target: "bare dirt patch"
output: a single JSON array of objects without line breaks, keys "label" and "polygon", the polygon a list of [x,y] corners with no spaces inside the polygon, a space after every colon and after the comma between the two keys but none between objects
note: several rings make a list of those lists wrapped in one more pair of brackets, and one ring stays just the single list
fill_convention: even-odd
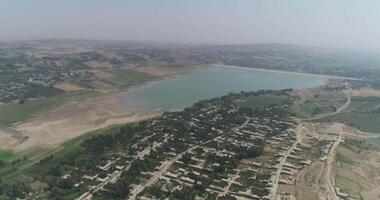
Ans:
[{"label": "bare dirt patch", "polygon": [[85,64],[90,67],[93,68],[112,68],[112,65],[111,64],[106,62],[92,61],[87,61]]},{"label": "bare dirt patch", "polygon": [[279,184],[277,192],[281,194],[284,194],[295,195],[295,187],[293,185]]},{"label": "bare dirt patch", "polygon": [[[42,115],[25,122],[16,123],[5,129],[1,129],[0,136],[0,149],[10,149],[19,152],[24,152],[37,147],[40,148],[51,149],[59,146],[68,140],[75,138],[87,132],[107,127],[111,125],[119,124],[123,124],[156,116],[161,114],[163,110],[147,110],[140,108],[127,107],[120,105],[120,100],[128,91],[114,93],[111,91],[105,95],[93,97],[77,103],[63,106],[53,110],[50,110]],[[192,70],[192,66],[187,68],[176,71],[177,74]],[[99,80],[99,87],[105,87],[104,91],[111,86],[105,84],[101,85]],[[167,75],[161,78],[172,77]],[[160,74],[169,74],[163,72]],[[15,139],[15,133],[18,133]]]},{"label": "bare dirt patch", "polygon": [[296,188],[296,198],[299,199],[318,200],[318,192],[322,174],[322,170],[320,170],[324,168],[324,164],[318,161],[313,163],[313,164],[301,171],[300,172],[297,177]]},{"label": "bare dirt patch", "polygon": [[200,68],[200,66],[196,66],[180,67],[167,67],[149,66],[145,66],[143,67],[136,67],[134,68],[136,71],[145,73],[156,76],[170,76],[177,75],[183,73]]},{"label": "bare dirt patch", "polygon": [[106,72],[99,70],[92,70],[89,72],[92,72],[97,78],[102,79],[111,77],[115,76],[114,74]]},{"label": "bare dirt patch", "polygon": [[91,82],[91,86],[97,90],[98,91],[105,93],[113,90],[113,86],[102,81],[96,80]]},{"label": "bare dirt patch", "polygon": [[380,97],[380,90],[376,90],[372,88],[367,87],[363,87],[363,88],[352,90],[351,94],[353,95],[351,96],[361,96],[368,97],[373,96]]},{"label": "bare dirt patch", "polygon": [[11,129],[20,133],[27,139],[19,144],[11,137],[12,133],[6,132],[0,133],[0,139],[5,139],[0,142],[0,148],[12,149],[20,152],[37,147],[50,149],[57,147],[66,141],[79,136],[87,132],[107,127],[116,124],[122,124],[155,116],[161,114],[161,110],[156,110],[150,111],[136,108],[122,107],[119,104],[119,99],[122,93],[117,93],[104,96],[96,97],[85,101],[67,108],[59,108],[35,119],[14,125]]},{"label": "bare dirt patch", "polygon": [[[364,194],[370,199],[378,199],[378,194],[380,194],[375,192],[380,186],[380,153],[368,149],[364,142],[362,145],[355,144],[352,140],[352,135],[350,138],[346,138],[347,142],[342,145],[340,145],[337,152],[340,158],[335,164],[334,169],[335,167],[336,174],[335,178],[337,185],[350,195],[352,197],[356,199],[360,199]],[[354,141],[359,141],[357,136]]]},{"label": "bare dirt patch", "polygon": [[354,142],[371,138],[375,135],[373,134],[367,134],[340,123],[309,123],[303,122],[307,128],[305,140],[329,140],[334,141],[341,132],[343,136],[342,140],[337,147],[328,154],[328,159],[330,163],[330,169],[328,171],[327,162],[317,160],[311,165],[300,172],[297,177],[296,188],[297,199],[320,199],[332,197],[331,183],[334,186],[339,186],[342,191],[349,194],[354,199],[378,199],[380,194],[378,191],[380,184],[380,153],[372,150],[365,142],[362,143]]},{"label": "bare dirt patch", "polygon": [[[320,161],[318,157],[314,159],[312,164],[304,169],[297,175],[296,188],[296,193],[297,199],[336,199],[334,193],[335,192],[333,188],[331,188],[331,174],[333,174],[330,169],[329,165],[331,158],[328,159],[328,161]],[[336,141],[338,133],[340,133],[342,129],[342,125],[337,123],[311,123],[303,122],[303,127],[298,134],[304,135],[303,143],[308,144],[312,144],[318,141],[325,140]],[[334,149],[330,151],[333,151],[329,153],[328,157],[335,155]],[[316,147],[319,149],[319,146]]]},{"label": "bare dirt patch", "polygon": [[[368,200],[376,200],[380,199],[380,186],[377,187],[372,190],[364,192],[362,194],[363,199]],[[380,182],[380,179],[378,179],[378,182]]]},{"label": "bare dirt patch", "polygon": [[76,85],[69,83],[59,83],[61,84],[56,84],[54,87],[58,89],[62,90],[66,92],[78,91],[84,89]]},{"label": "bare dirt patch", "polygon": [[115,52],[102,52],[102,54],[108,58],[113,59],[117,59],[122,60],[123,58],[123,57],[119,55]]},{"label": "bare dirt patch", "polygon": [[[129,122],[141,120],[161,114],[164,110],[146,110],[139,108],[125,107],[120,104],[120,99],[127,95],[128,91],[120,92],[113,92],[109,90],[110,85],[97,81],[93,82],[95,88],[103,88],[106,93],[105,95],[94,97],[72,105],[58,108],[47,112],[40,116],[28,121],[15,124],[8,128],[12,130],[11,132],[1,128],[0,137],[0,148],[9,149],[21,152],[37,147],[44,148],[53,148],[57,147],[66,141],[79,136],[87,132],[107,127],[108,126],[118,124],[124,124]],[[13,136],[14,131],[22,135],[22,138],[27,138],[20,143],[20,140],[15,140]],[[183,73],[195,69],[194,67],[189,67],[175,71],[176,74]],[[171,71],[160,74],[167,74],[163,77],[171,78],[170,74],[175,73]]]},{"label": "bare dirt patch", "polygon": [[0,150],[3,149],[12,149],[19,145],[21,141],[12,135],[12,134],[2,130],[0,130]]}]

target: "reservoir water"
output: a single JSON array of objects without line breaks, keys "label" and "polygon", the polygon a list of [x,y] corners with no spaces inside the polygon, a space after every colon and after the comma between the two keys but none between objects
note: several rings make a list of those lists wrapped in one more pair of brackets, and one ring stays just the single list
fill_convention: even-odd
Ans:
[{"label": "reservoir water", "polygon": [[313,87],[323,85],[328,80],[325,78],[305,75],[263,71],[246,68],[212,67],[199,70],[173,78],[151,83],[133,90],[126,96],[122,99],[123,103],[129,106],[152,108],[161,108],[166,109],[181,108],[192,105],[195,102],[204,99],[225,95],[230,92],[251,91],[262,89],[276,89]]}]

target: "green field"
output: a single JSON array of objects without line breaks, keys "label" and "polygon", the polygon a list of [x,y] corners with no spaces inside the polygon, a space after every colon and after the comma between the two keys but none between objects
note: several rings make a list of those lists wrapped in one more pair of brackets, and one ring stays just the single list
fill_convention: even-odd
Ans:
[{"label": "green field", "polygon": [[287,96],[283,95],[276,96],[272,95],[263,95],[261,96],[251,96],[240,99],[238,101],[239,106],[249,108],[261,108],[272,105],[280,105],[285,102],[288,98]]},{"label": "green field", "polygon": [[0,169],[0,176],[2,181],[7,183],[12,182],[11,176],[12,177],[16,175],[23,170],[27,168],[33,164],[40,159],[52,152],[53,151],[49,151],[40,149],[35,149],[25,153],[15,153],[11,152],[12,158],[11,156],[9,161],[18,161],[14,163],[9,162],[8,161],[6,166]]},{"label": "green field", "polygon": [[325,122],[332,121],[340,122],[358,129],[362,131],[376,133],[380,133],[380,112],[376,111],[380,106],[380,99],[376,100],[370,100],[366,101],[362,99],[356,98],[352,98],[352,102],[347,110],[332,116],[327,117],[320,120]]},{"label": "green field", "polygon": [[336,108],[342,105],[346,102],[347,98],[345,97],[344,93],[338,92],[340,93],[328,92],[323,91],[311,96],[307,96],[305,100],[302,104],[298,105],[294,105],[291,107],[291,111],[297,116],[295,117],[306,119],[304,118],[309,118],[317,116],[323,114],[335,112]]},{"label": "green field", "polygon": [[95,92],[85,91],[78,92],[68,93],[57,96],[46,98],[34,100],[27,101],[23,104],[13,104],[0,106],[0,127],[4,127],[8,126],[13,123],[20,121],[24,121],[30,119],[39,115],[55,107],[76,102],[80,101],[86,98],[97,95]]},{"label": "green field", "polygon": [[376,133],[380,133],[380,113],[360,113],[346,112],[342,112],[342,113],[319,120],[322,121],[334,121],[346,124],[347,125],[351,126],[363,131],[367,132]]},{"label": "green field", "polygon": [[16,158],[18,156],[12,152],[13,151],[5,150],[0,150],[0,160],[2,161],[9,162]]},{"label": "green field", "polygon": [[293,107],[293,111],[297,117],[304,118],[312,117],[312,113],[314,109],[314,104],[310,102],[306,102],[308,103],[305,103],[298,107],[297,108]]},{"label": "green field", "polygon": [[145,73],[139,72],[132,70],[123,70],[121,69],[117,70],[113,70],[105,71],[113,74],[116,75],[108,78],[102,79],[102,81],[118,89],[125,89],[131,86],[155,79],[155,76],[150,75]]},{"label": "green field", "polygon": [[302,118],[308,118],[316,116],[321,114],[330,113],[334,112],[335,110],[333,107],[329,106],[319,106],[314,103],[310,102],[306,102],[299,107],[297,108],[293,108],[293,111],[297,117]]},{"label": "green field", "polygon": [[[31,173],[37,175],[45,171],[51,167],[59,163],[64,159],[70,158],[72,156],[78,155],[81,150],[80,145],[83,140],[96,134],[112,134],[117,132],[120,130],[120,126],[111,126],[111,127],[87,133],[80,136],[74,139],[68,141],[59,147],[55,149],[43,149],[37,148],[33,150],[26,152],[21,152],[16,154],[10,151],[0,151],[0,158],[9,159],[9,161],[16,159],[20,159],[20,162],[13,165],[9,163],[4,167],[0,169],[0,176],[2,181],[6,183],[12,183],[15,177],[21,173]],[[34,165],[43,159],[50,155],[54,155],[53,159],[48,162],[48,164],[42,165]]]},{"label": "green field", "polygon": [[[72,103],[81,101],[89,97],[97,95],[99,93],[95,92],[86,90],[81,91],[73,92],[63,94],[56,96],[40,99],[27,101],[23,104],[13,104],[0,106],[0,128],[8,126],[15,122],[24,121],[30,119],[39,115],[49,110],[58,106],[66,105]],[[144,73],[139,72],[132,70],[125,70],[119,69],[117,70],[112,70],[106,71],[113,74],[116,75],[108,78],[102,79],[102,81],[118,89],[125,89],[131,86],[151,80],[155,80],[154,76]],[[11,78],[12,74],[4,74],[0,76],[0,81],[5,80]]]},{"label": "green field", "polygon": [[350,196],[351,197],[355,199],[361,199],[360,193],[364,190],[358,183],[356,183],[349,179],[345,177],[341,176],[336,176],[336,185],[339,187],[344,189],[344,192],[347,192]]},{"label": "green field", "polygon": [[11,79],[16,76],[15,74],[11,73],[6,73],[4,74],[0,74],[0,83],[3,82],[5,82]]}]

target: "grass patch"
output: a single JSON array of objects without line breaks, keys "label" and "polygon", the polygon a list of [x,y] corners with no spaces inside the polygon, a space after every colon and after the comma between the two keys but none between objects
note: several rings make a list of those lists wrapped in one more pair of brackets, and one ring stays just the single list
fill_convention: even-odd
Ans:
[{"label": "grass patch", "polygon": [[77,91],[79,92],[67,93],[52,97],[34,100],[27,101],[23,104],[13,104],[0,106],[0,127],[4,127],[8,126],[13,123],[30,119],[39,115],[51,109],[62,105],[66,103],[75,102],[79,101],[91,96],[95,96],[96,92],[84,91]]},{"label": "grass patch", "polygon": [[[48,170],[55,166],[60,165],[63,173],[67,173],[68,171],[72,170],[72,166],[65,166],[61,164],[74,159],[82,155],[83,149],[80,145],[86,139],[92,136],[99,134],[111,134],[109,135],[115,134],[119,132],[122,125],[116,125],[108,128],[98,130],[87,133],[76,138],[66,142],[60,147],[54,150],[50,151],[50,154],[45,154],[37,160],[34,161],[32,165],[30,165],[23,170],[18,172],[19,175],[22,171],[27,174],[31,174],[34,176],[42,176],[47,173]],[[41,159],[45,158],[50,155],[52,155],[52,159],[42,164],[37,164]]]},{"label": "grass patch", "polygon": [[327,122],[332,121],[340,122],[358,129],[367,132],[380,133],[380,125],[379,121],[380,117],[380,113],[359,113],[347,112],[343,112],[336,115],[327,117],[320,120],[321,121]]},{"label": "grass patch", "polygon": [[300,107],[296,108],[292,108],[293,111],[297,117],[304,118],[312,117],[312,115],[314,108],[314,104],[310,102],[309,102],[302,104]]},{"label": "grass patch", "polygon": [[148,81],[156,79],[154,78],[156,77],[142,72],[138,72],[134,70],[127,70],[117,69],[119,70],[106,71],[113,74],[116,75],[108,78],[102,79],[102,81],[113,86],[114,87],[118,89],[125,89],[131,86]]},{"label": "grass patch", "polygon": [[341,188],[343,191],[344,192],[348,193],[351,198],[357,199],[361,199],[360,192],[362,191],[362,187],[357,183],[356,183],[349,179],[345,177],[336,175],[336,182],[337,186]]},{"label": "grass patch", "polygon": [[339,122],[366,132],[380,133],[380,125],[379,121],[380,117],[380,110],[378,110],[380,106],[380,99],[359,97],[354,97],[348,109],[342,112],[335,115],[331,116],[318,120],[319,121],[327,122],[334,121]]},{"label": "grass patch", "polygon": [[0,169],[0,176],[2,181],[6,183],[11,183],[12,181],[11,177],[15,176],[16,175],[23,170],[32,165],[35,161],[44,157],[44,155],[49,153],[51,151],[45,151],[41,149],[33,149],[26,153],[20,153],[14,154],[14,158],[11,159],[15,161],[17,157],[18,162],[14,163],[15,164],[8,163],[4,168]]},{"label": "grass patch", "polygon": [[13,154],[13,151],[7,150],[0,150],[0,160],[5,162],[9,162],[16,158],[17,158],[17,156],[14,152]]},{"label": "grass patch", "polygon": [[316,91],[315,93],[311,94],[306,94],[304,98],[305,98],[304,102],[302,104],[298,105],[293,105],[291,108],[291,112],[292,112],[299,118],[309,118],[328,113],[331,113],[336,111],[336,109],[345,103],[347,99],[344,93],[340,92],[336,93],[332,92],[320,91]]},{"label": "grass patch", "polygon": [[242,98],[238,100],[238,102],[239,106],[249,108],[261,108],[266,107],[272,105],[280,105],[285,102],[288,98],[287,96],[283,95],[278,96],[270,95],[263,95],[261,96],[251,96]]},{"label": "grass patch", "polygon": [[353,112],[366,113],[375,112],[375,113],[379,111],[380,105],[380,98],[376,97],[352,97],[352,101],[349,109]]},{"label": "grass patch", "polygon": [[15,74],[11,73],[2,73],[4,74],[0,74],[0,82],[6,82],[10,80],[16,76]]},{"label": "grass patch", "polygon": [[342,154],[338,152],[336,155],[335,160],[336,160],[336,164],[341,167],[352,168],[353,162],[351,158]]},{"label": "grass patch", "polygon": [[322,114],[335,112],[336,109],[328,103],[315,101],[307,101],[301,105],[297,107],[292,106],[291,111],[297,116],[295,117],[304,118],[309,118],[317,116]]},{"label": "grass patch", "polygon": [[[42,149],[38,148],[17,154],[16,156],[21,157],[25,157],[20,162],[14,165],[9,165],[1,169],[0,170],[0,176],[4,182],[9,184],[13,182],[14,178],[18,175],[22,173],[29,173],[35,175],[40,175],[44,173],[52,167],[58,164],[63,160],[71,157],[72,156],[80,155],[81,150],[80,145],[85,139],[97,134],[115,134],[119,132],[122,125],[116,125],[108,128],[102,129],[95,131],[89,132],[66,142],[61,146],[55,149]],[[53,158],[47,162],[41,165],[37,163],[41,160],[49,156],[49,155],[53,155]]]}]

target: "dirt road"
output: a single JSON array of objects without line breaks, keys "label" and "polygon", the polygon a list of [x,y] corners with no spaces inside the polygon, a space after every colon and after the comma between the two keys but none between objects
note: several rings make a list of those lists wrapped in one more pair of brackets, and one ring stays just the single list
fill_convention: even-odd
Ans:
[{"label": "dirt road", "polygon": [[220,193],[217,197],[218,200],[219,198],[224,196],[227,195],[233,182],[237,179],[239,178],[240,170],[237,170],[236,174],[232,177],[229,180],[227,185],[224,189],[223,193]]},{"label": "dirt road", "polygon": [[332,166],[335,160],[336,149],[342,139],[342,132],[340,132],[339,136],[332,146],[330,151],[327,157],[326,165],[325,178],[325,182],[327,185],[327,189],[326,198],[328,199],[335,200],[339,200],[339,198],[336,194],[335,189],[335,177],[331,177]]},{"label": "dirt road", "polygon": [[[275,181],[274,186],[273,184],[271,195],[272,193],[271,200],[275,200],[276,199],[276,195],[278,187],[279,180],[283,166],[286,162],[287,158],[296,146],[298,142],[299,143],[302,142],[303,136],[300,132],[302,131],[295,131],[296,135],[296,139],[294,143],[292,145],[288,150],[283,158],[280,162],[278,168],[276,172]],[[300,124],[299,126],[301,126]],[[302,130],[302,127],[301,128]]]}]

